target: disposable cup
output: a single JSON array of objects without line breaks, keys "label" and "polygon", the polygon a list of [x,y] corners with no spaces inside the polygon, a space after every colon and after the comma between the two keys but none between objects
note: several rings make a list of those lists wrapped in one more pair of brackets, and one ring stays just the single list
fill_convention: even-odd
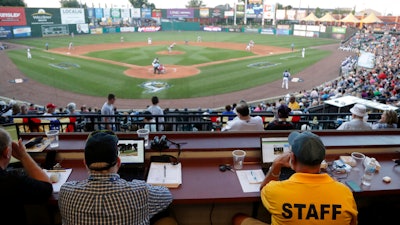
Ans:
[{"label": "disposable cup", "polygon": [[144,138],[145,142],[145,144],[146,148],[149,144],[149,135],[150,131],[147,129],[141,129],[137,130],[138,137],[140,138]]},{"label": "disposable cup", "polygon": [[242,169],[243,167],[244,160],[246,155],[246,152],[243,150],[234,150],[233,152],[232,150],[233,161],[234,169]]},{"label": "disposable cup", "polygon": [[49,144],[50,149],[53,149],[59,147],[59,131],[57,130],[50,130],[46,132],[46,134],[47,138],[50,143],[50,146]]}]

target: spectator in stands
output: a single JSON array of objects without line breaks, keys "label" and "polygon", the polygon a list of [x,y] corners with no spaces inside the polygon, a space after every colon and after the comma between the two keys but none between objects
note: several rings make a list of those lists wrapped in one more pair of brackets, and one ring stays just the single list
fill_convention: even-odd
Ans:
[{"label": "spectator in stands", "polygon": [[339,130],[370,130],[372,129],[369,123],[365,122],[364,119],[368,116],[366,107],[364,105],[360,104],[356,104],[349,110],[352,114],[352,119],[349,121],[343,123],[336,129]]},{"label": "spectator in stands", "polygon": [[[163,109],[158,105],[159,103],[159,99],[157,96],[153,96],[151,100],[152,104],[152,105],[147,108],[147,111],[152,112],[150,113],[154,116],[160,116],[164,115]],[[164,125],[161,123],[164,123],[164,117],[158,117],[156,118],[155,119],[156,123],[158,123],[157,129],[159,130],[157,131],[163,131],[164,129]],[[160,123],[162,124],[159,124]]]},{"label": "spectator in stands", "polygon": [[[2,215],[1,222],[3,224],[29,224],[26,217],[24,206],[28,204],[47,204],[48,201],[53,192],[53,188],[48,176],[31,157],[26,151],[25,147],[21,139],[17,142],[13,142],[8,132],[0,128],[0,184],[1,200],[4,205],[1,211]],[[8,171],[7,168],[10,162],[11,155],[20,161],[25,171],[25,174],[20,174],[16,172]]]},{"label": "spectator in stands", "polygon": [[67,106],[68,114],[71,115],[79,115],[81,114],[77,111],[76,110],[76,104],[74,102],[70,102],[70,104],[69,102]]},{"label": "spectator in stands", "polygon": [[236,111],[237,117],[236,117],[232,120],[227,122],[226,126],[221,130],[224,131],[260,131],[264,130],[264,127],[262,119],[260,116],[253,116],[255,117],[250,116],[250,112],[248,104],[243,101],[241,101],[236,107]]},{"label": "spectator in stands", "polygon": [[28,115],[28,106],[24,103],[23,102],[20,106],[20,112],[15,115],[19,116]]},{"label": "spectator in stands", "polygon": [[38,112],[38,111],[34,104],[32,103],[30,103],[28,111],[28,114],[37,114]]},{"label": "spectator in stands", "polygon": [[234,118],[236,115],[232,110],[231,104],[230,106],[229,104],[225,106],[225,111],[222,112],[222,115],[227,116],[228,116],[228,120],[230,120],[234,119]]},{"label": "spectator in stands", "polygon": [[297,101],[296,102],[296,97],[294,96],[290,96],[288,106],[292,111],[299,110],[300,108],[300,107]]},{"label": "spectator in stands", "polygon": [[[320,173],[320,164],[325,158],[325,147],[318,136],[308,131],[301,133],[293,130],[287,138],[292,151],[279,155],[274,161],[260,186],[262,203],[272,216],[272,224],[328,224],[357,225],[358,213],[357,206],[352,191],[344,184],[334,179],[327,173]],[[257,225],[267,224],[242,214],[236,214],[233,219],[233,225]],[[297,171],[286,180],[279,180],[281,169],[285,167],[289,167]]]},{"label": "spectator in stands", "polygon": [[116,98],[114,94],[110,93],[107,98],[107,100],[103,105],[101,109],[101,115],[103,115],[102,119],[104,123],[101,127],[102,129],[111,130],[115,130],[116,128],[114,122],[115,124],[114,110],[114,105]]},{"label": "spectator in stands", "polygon": [[378,122],[372,125],[372,129],[380,129],[393,128],[397,128],[398,118],[398,117],[397,113],[393,110],[387,110],[382,113],[381,118]]},{"label": "spectator in stands", "polygon": [[[62,219],[62,223],[66,225],[79,224],[150,224],[150,219],[154,216],[168,207],[172,201],[172,196],[167,187],[149,185],[145,181],[137,180],[128,181],[121,179],[117,172],[121,165],[118,148],[118,137],[111,131],[95,131],[89,135],[84,148],[84,160],[89,174],[88,178],[82,181],[70,181],[63,184],[59,193],[59,198],[58,202]],[[166,220],[171,219],[168,217],[160,220]],[[178,224],[174,221],[168,224]],[[158,221],[162,224],[166,224],[162,221]]]},{"label": "spectator in stands", "polygon": [[53,121],[51,120],[57,120],[57,118],[55,116],[57,115],[56,110],[56,105],[52,103],[48,103],[46,106],[46,112],[42,115],[45,116],[49,116],[42,119]]},{"label": "spectator in stands", "polygon": [[151,132],[156,132],[157,130],[156,126],[155,121],[151,113],[151,112],[146,110],[146,111],[143,112],[143,123],[145,123],[144,128],[144,129],[148,129]]},{"label": "spectator in stands", "polygon": [[281,104],[278,108],[277,110],[278,118],[270,122],[265,129],[266,130],[292,130],[294,129],[294,125],[289,121],[287,121],[287,119],[289,116],[289,114],[292,110],[285,104]]}]

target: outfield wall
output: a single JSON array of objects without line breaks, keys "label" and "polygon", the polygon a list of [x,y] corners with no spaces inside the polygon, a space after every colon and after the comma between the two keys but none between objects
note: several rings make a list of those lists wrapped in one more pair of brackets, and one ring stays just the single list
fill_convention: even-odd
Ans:
[{"label": "outfield wall", "polygon": [[[124,9],[80,8],[35,8],[13,7],[0,7],[0,39],[24,38],[29,37],[39,37],[62,36],[80,34],[95,34],[129,32],[184,31],[230,32],[260,33],[268,35],[290,35],[310,37],[332,38],[344,40],[346,36],[346,28],[310,25],[283,25],[264,27],[230,26],[214,25],[216,22],[231,19],[232,15],[216,9],[168,9],[156,10],[128,8]],[[208,22],[212,25],[201,25],[200,22],[204,23]]]}]

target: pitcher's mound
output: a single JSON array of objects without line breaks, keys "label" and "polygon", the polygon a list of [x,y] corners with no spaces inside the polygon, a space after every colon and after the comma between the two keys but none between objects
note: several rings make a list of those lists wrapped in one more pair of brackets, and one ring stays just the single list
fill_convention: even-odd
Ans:
[{"label": "pitcher's mound", "polygon": [[169,65],[165,65],[165,73],[159,74],[154,74],[154,71],[152,67],[138,67],[129,69],[123,72],[128,76],[145,79],[170,79],[181,78],[191,76],[193,76],[201,72],[200,71],[200,70],[192,66],[187,66]]},{"label": "pitcher's mound", "polygon": [[172,50],[171,52],[166,51],[162,51],[156,52],[156,54],[161,55],[176,55],[185,54],[185,52],[181,51],[176,51]]}]

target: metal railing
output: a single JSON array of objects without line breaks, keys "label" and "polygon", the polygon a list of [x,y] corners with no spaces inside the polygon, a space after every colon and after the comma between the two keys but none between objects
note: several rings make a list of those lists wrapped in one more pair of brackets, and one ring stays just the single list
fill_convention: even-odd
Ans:
[{"label": "metal railing", "polygon": [[[51,117],[48,116],[38,115],[14,116],[10,122],[16,123],[20,133],[39,132],[45,132],[46,130],[55,129],[60,130],[60,132],[87,132],[104,129],[106,124],[110,124],[115,131],[124,132],[135,131],[143,127],[147,124],[155,124],[158,132],[162,130],[158,129],[162,126],[164,127],[163,131],[217,131],[222,129],[233,115],[223,115],[220,113],[215,113],[207,114],[203,112],[171,112],[161,116],[157,115],[152,115],[156,123],[149,123],[143,121],[144,114],[130,115],[120,115],[106,116],[98,114],[64,115],[66,114],[55,115]],[[293,122],[295,129],[301,129],[302,125],[306,124],[311,129],[325,130],[328,129],[336,129],[341,123],[350,119],[352,114],[346,113],[310,113],[302,114],[290,115],[289,120]],[[262,116],[265,126],[270,122],[274,120],[274,114],[271,112],[259,112],[250,114],[253,116]],[[369,114],[368,122],[375,122],[379,120],[381,113]],[[104,122],[105,117],[111,118],[111,122]]]}]

